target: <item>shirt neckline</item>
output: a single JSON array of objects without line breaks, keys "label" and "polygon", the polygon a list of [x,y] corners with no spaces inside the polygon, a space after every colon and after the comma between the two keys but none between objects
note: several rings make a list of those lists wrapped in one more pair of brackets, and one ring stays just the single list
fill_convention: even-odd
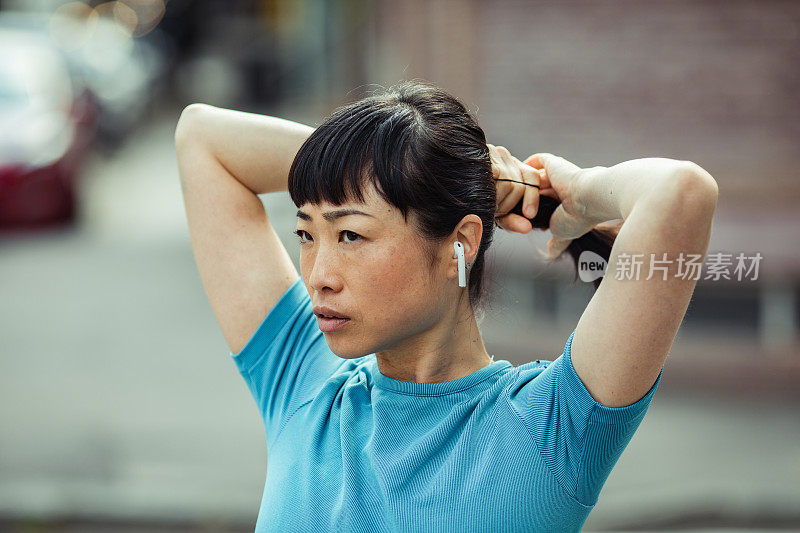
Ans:
[{"label": "shirt neckline", "polygon": [[445,382],[431,383],[413,382],[398,380],[387,376],[380,372],[374,353],[370,365],[374,385],[381,389],[417,396],[436,396],[450,394],[461,391],[479,384],[494,375],[513,366],[509,361],[503,359],[494,361],[488,365],[466,376]]}]

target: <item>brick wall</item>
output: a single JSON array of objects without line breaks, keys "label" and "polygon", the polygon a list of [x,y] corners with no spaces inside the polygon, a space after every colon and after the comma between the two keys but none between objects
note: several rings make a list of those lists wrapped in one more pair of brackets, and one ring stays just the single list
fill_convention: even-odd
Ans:
[{"label": "brick wall", "polygon": [[668,1],[664,0],[520,1],[381,2],[376,11],[376,57],[370,75],[385,82],[416,75],[441,84],[465,100],[478,116],[492,143],[502,144],[522,156],[538,151],[556,152],[582,166],[609,165],[636,157],[659,156],[692,160],[711,172],[720,184],[726,203],[790,209],[800,197],[800,3],[783,1]]}]

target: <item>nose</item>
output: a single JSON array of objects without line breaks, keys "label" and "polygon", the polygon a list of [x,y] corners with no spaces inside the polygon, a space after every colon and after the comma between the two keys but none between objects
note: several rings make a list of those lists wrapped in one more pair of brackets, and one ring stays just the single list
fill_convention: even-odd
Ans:
[{"label": "nose", "polygon": [[322,292],[326,289],[336,292],[342,289],[342,281],[341,277],[338,273],[339,265],[336,250],[325,249],[325,247],[321,247],[313,259],[308,280],[310,286],[317,291]]}]

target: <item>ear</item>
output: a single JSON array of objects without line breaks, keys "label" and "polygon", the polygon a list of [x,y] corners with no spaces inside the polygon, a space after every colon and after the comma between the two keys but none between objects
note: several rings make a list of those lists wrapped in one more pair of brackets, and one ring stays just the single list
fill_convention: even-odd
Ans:
[{"label": "ear", "polygon": [[448,242],[449,249],[448,250],[451,268],[453,276],[458,276],[457,263],[457,259],[452,257],[454,256],[453,245],[454,241],[460,241],[464,248],[465,261],[467,265],[473,264],[476,258],[481,243],[483,227],[482,220],[476,214],[470,214],[463,217],[454,230]]}]

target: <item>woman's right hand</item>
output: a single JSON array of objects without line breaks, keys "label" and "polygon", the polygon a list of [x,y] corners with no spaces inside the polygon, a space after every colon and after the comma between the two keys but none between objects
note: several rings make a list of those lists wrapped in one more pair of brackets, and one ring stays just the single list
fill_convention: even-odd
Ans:
[{"label": "woman's right hand", "polygon": [[[544,188],[550,186],[542,176],[543,172],[523,163],[511,154],[505,147],[492,145],[487,143],[490,153],[493,177],[496,181],[496,194],[497,198],[496,217],[497,224],[504,229],[520,233],[527,233],[531,231],[532,227],[530,220],[534,217],[539,205],[539,188],[514,182],[524,182]],[[527,218],[510,212],[519,203],[521,198],[523,202],[522,209]]]}]

